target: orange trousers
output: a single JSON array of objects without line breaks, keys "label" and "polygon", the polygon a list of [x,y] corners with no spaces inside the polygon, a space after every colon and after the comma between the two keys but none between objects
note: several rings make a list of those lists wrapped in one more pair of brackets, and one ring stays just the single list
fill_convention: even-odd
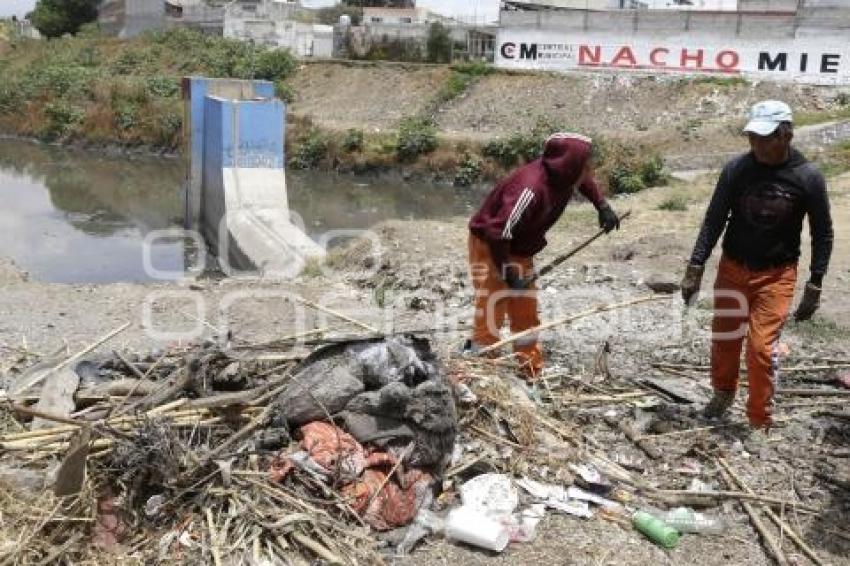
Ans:
[{"label": "orange trousers", "polygon": [[735,391],[738,385],[740,361],[744,337],[747,337],[746,361],[748,370],[749,390],[747,413],[751,427],[770,427],[774,393],[778,377],[778,357],[776,347],[792,302],[797,274],[796,264],[758,271],[753,271],[724,256],[721,259],[714,288],[714,315],[712,329],[711,369],[713,389],[720,391]]},{"label": "orange trousers", "polygon": [[[517,333],[539,325],[540,323],[537,311],[537,288],[533,283],[528,289],[520,291],[511,290],[505,283],[494,262],[489,245],[486,241],[470,233],[469,240],[469,256],[470,274],[475,294],[474,301],[475,310],[472,340],[476,346],[481,347],[493,344],[499,340],[499,332],[504,323],[505,317],[509,319],[511,333]],[[526,376],[531,379],[536,379],[544,365],[536,334],[514,342],[514,352]],[[509,261],[523,278],[533,276],[533,258],[510,255]]]}]

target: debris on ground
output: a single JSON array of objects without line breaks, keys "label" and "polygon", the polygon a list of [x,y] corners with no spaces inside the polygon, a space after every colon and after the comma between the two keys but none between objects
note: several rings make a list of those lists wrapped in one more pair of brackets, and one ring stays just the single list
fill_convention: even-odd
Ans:
[{"label": "debris on ground", "polygon": [[[295,355],[286,341],[236,347],[209,342],[147,353],[89,354],[62,367],[74,374],[75,390],[44,410],[48,379],[20,390],[19,385],[33,382],[32,358],[4,374],[0,386],[0,550],[0,562],[21,564],[93,561],[100,552],[150,562],[285,564],[298,563],[380,564],[416,551],[423,540],[438,537],[494,553],[539,540],[539,526],[548,514],[559,514],[582,525],[599,520],[642,533],[661,548],[680,548],[696,536],[728,536],[729,526],[746,514],[764,542],[767,555],[781,562],[795,556],[820,561],[806,534],[823,526],[823,516],[847,517],[841,446],[811,464],[813,476],[834,487],[797,480],[795,493],[755,480],[754,468],[781,459],[813,415],[819,415],[819,432],[846,446],[849,434],[839,379],[850,361],[836,358],[785,358],[788,371],[780,391],[779,433],[792,441],[771,445],[759,460],[744,449],[740,420],[705,423],[699,415],[706,364],[687,347],[658,351],[642,373],[629,374],[611,365],[590,374],[554,365],[532,386],[515,377],[517,367],[510,359],[438,355],[431,341],[413,335],[348,339],[317,338],[313,351]],[[740,399],[733,409],[739,420],[744,414]]]}]

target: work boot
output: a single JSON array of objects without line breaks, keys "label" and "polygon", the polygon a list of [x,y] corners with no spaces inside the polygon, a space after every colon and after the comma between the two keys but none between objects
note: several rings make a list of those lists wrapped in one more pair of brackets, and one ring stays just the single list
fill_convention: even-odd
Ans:
[{"label": "work boot", "polygon": [[721,419],[726,415],[733,404],[735,397],[735,391],[725,391],[715,390],[712,398],[703,410],[703,417],[707,419]]}]

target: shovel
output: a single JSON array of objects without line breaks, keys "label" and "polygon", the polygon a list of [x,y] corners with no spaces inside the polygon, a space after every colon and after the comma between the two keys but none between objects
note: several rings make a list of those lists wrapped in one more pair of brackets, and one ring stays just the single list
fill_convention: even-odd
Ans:
[{"label": "shovel", "polygon": [[[569,251],[557,257],[526,280],[528,284],[533,282],[552,271],[556,267],[588,246],[601,236],[607,233],[604,229],[600,229],[598,232]],[[619,217],[620,222],[630,216],[632,210],[628,210]]]}]

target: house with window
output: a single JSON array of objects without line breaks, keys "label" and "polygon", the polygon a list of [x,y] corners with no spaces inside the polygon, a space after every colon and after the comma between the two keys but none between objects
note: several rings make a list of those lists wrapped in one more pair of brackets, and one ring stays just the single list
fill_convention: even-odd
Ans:
[{"label": "house with window", "polygon": [[224,36],[270,47],[288,48],[295,56],[309,58],[329,58],[333,56],[334,31],[332,26],[309,23],[301,15],[302,8],[298,2],[289,0],[237,0],[226,5],[224,19]]}]

